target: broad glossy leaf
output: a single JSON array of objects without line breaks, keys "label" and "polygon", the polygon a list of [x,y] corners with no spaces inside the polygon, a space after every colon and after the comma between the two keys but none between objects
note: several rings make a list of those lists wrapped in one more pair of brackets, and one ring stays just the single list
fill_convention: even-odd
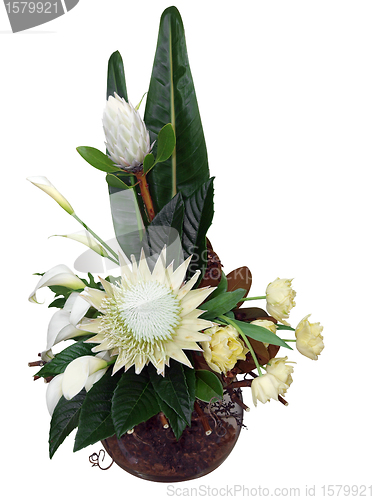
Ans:
[{"label": "broad glossy leaf", "polygon": [[157,147],[156,162],[160,163],[167,160],[172,154],[176,144],[176,140],[172,124],[168,123],[160,131],[158,135]]},{"label": "broad glossy leaf", "polygon": [[216,297],[227,291],[227,279],[225,274],[222,270],[221,273],[221,278],[217,287],[215,291],[210,294],[210,301]]},{"label": "broad glossy leaf", "polygon": [[186,258],[193,254],[192,264],[190,265],[188,278],[197,270],[201,270],[201,278],[204,274],[206,264],[205,260],[206,246],[206,234],[212,222],[214,212],[213,199],[214,196],[213,177],[201,186],[189,197],[184,200],[185,204],[185,214],[183,228],[183,238],[182,242]]},{"label": "broad glossy leaf", "polygon": [[120,437],[138,424],[147,420],[159,412],[160,410],[159,404],[146,369],[139,374],[135,374],[134,367],[125,372],[122,376],[115,389],[112,404],[112,417],[117,436]]},{"label": "broad glossy leaf", "polygon": [[236,306],[238,302],[244,295],[246,291],[242,289],[238,289],[232,292],[225,292],[201,305],[200,309],[208,311],[201,315],[201,319],[213,320],[219,316],[228,312],[232,310]]},{"label": "broad glossy leaf", "polygon": [[40,377],[48,377],[57,375],[64,372],[68,364],[75,359],[82,356],[88,355],[92,355],[91,349],[97,345],[95,344],[87,343],[80,341],[73,344],[62,351],[60,353],[56,354],[54,358],[43,367],[36,375]]},{"label": "broad glossy leaf", "polygon": [[111,413],[112,400],[114,391],[121,376],[119,372],[112,376],[111,368],[98,382],[96,382],[87,394],[82,406],[80,414],[77,433],[75,438],[74,451],[79,450],[115,434]]},{"label": "broad glossy leaf", "polygon": [[129,260],[132,253],[138,258],[140,253],[142,240],[144,233],[144,227],[143,222],[136,197],[136,193],[134,189],[127,189],[123,190],[110,187],[110,201],[113,223],[117,240],[121,248]]},{"label": "broad glossy leaf", "polygon": [[250,322],[259,319],[263,319],[271,321],[276,323],[276,320],[270,317],[266,311],[260,308],[256,307],[250,307],[248,308],[239,308],[234,310],[235,318],[240,321]]},{"label": "broad glossy leaf", "polygon": [[181,417],[172,408],[159,397],[158,399],[161,411],[163,412],[168,421],[177,440],[180,438],[187,425],[186,419]]},{"label": "broad glossy leaf", "polygon": [[115,165],[110,158],[99,150],[92,147],[82,146],[76,148],[79,154],[91,165],[97,169],[109,173],[114,172],[118,172],[119,168],[115,166]]},{"label": "broad glossy leaf", "polygon": [[[232,291],[241,288],[247,291],[244,296],[245,298],[248,294],[252,283],[252,276],[250,271],[248,267],[244,266],[234,270],[227,275],[228,287],[228,291]],[[241,301],[238,305],[239,308],[244,302]]]},{"label": "broad glossy leaf", "polygon": [[149,366],[149,375],[154,389],[158,396],[179,415],[180,418],[185,419],[186,424],[190,425],[191,413],[191,396],[186,381],[184,369],[181,363],[171,360],[170,367],[165,369],[165,376],[158,375],[153,365]]},{"label": "broad glossy leaf", "polygon": [[157,212],[180,191],[186,196],[190,195],[209,178],[208,160],[203,130],[187,53],[183,23],[178,10],[173,6],[164,11],[161,18],[157,46],[147,99],[144,119],[151,136],[151,141],[155,140],[160,130],[168,123],[172,124],[176,138],[176,147],[171,157],[167,160],[158,164],[148,175],[148,180],[152,197]]},{"label": "broad glossy leaf", "polygon": [[181,236],[184,214],[184,203],[181,194],[179,193],[168,203],[162,209],[156,216],[146,230],[143,242],[143,247],[146,255],[150,256],[149,263],[151,269],[161,251],[165,245],[167,248],[167,258],[166,256],[167,265],[174,260],[175,269],[183,260],[183,253],[181,243]]},{"label": "broad glossy leaf", "polygon": [[84,400],[86,396],[86,390],[82,389],[75,397],[70,400],[67,400],[62,396],[55,408],[52,416],[50,428],[49,443],[49,453],[51,459],[55,452],[65,439],[78,425],[80,411]]},{"label": "broad glossy leaf", "polygon": [[213,397],[220,400],[223,398],[223,387],[218,377],[213,373],[207,370],[196,370],[196,397],[201,400],[206,402],[210,402]]},{"label": "broad glossy leaf", "polygon": [[111,56],[108,63],[107,84],[107,100],[110,95],[114,96],[114,91],[121,97],[128,101],[124,69],[122,57],[118,51],[115,51]]},{"label": "broad glossy leaf", "polygon": [[106,177],[106,181],[109,186],[118,189],[129,189],[129,186],[118,177],[110,173],[108,173]]}]

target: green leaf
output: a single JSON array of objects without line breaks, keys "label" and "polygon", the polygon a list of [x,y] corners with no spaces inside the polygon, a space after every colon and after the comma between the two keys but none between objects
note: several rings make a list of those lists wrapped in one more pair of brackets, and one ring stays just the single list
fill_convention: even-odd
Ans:
[{"label": "green leaf", "polygon": [[110,201],[113,223],[117,240],[122,250],[128,258],[133,254],[138,258],[140,253],[144,231],[144,226],[136,197],[136,193],[134,189],[127,189],[123,190],[110,187]]},{"label": "green leaf", "polygon": [[189,197],[184,200],[185,204],[185,213],[183,229],[183,236],[182,243],[184,251],[186,257],[193,255],[192,263],[189,268],[188,279],[197,270],[201,270],[201,276],[203,278],[206,264],[205,258],[206,250],[206,234],[212,222],[214,212],[213,201],[214,194],[213,183],[213,177],[201,186]]},{"label": "green leaf", "polygon": [[181,195],[179,192],[155,217],[146,230],[144,238],[142,243],[146,256],[153,256],[152,262],[155,263],[158,256],[165,245],[167,248],[167,253],[166,260],[167,266],[173,259],[175,268],[182,262],[183,258],[180,242],[184,216],[184,203]]},{"label": "green leaf", "polygon": [[108,173],[106,177],[106,181],[109,186],[119,189],[129,189],[130,187],[125,183],[117,176],[114,175],[110,173]]},{"label": "green leaf", "polygon": [[151,153],[150,153],[146,155],[143,162],[143,170],[145,174],[155,165],[155,159],[153,154]]},{"label": "green leaf", "polygon": [[277,328],[278,330],[282,330],[295,331],[295,329],[289,326],[281,324],[277,324]]},{"label": "green leaf", "polygon": [[75,439],[74,451],[77,451],[88,446],[111,436],[115,434],[115,431],[111,414],[111,410],[113,394],[121,375],[119,372],[112,376],[112,370],[109,370],[99,381],[94,384],[87,394],[82,406],[79,419],[78,430]]},{"label": "green leaf", "polygon": [[66,300],[65,297],[61,297],[57,299],[56,299],[51,303],[49,304],[48,308],[56,307],[57,308],[63,308],[65,304]]},{"label": "green leaf", "polygon": [[187,384],[183,367],[181,363],[171,360],[170,368],[166,368],[164,376],[157,374],[156,370],[153,366],[149,366],[149,375],[154,389],[158,396],[176,412],[181,418],[185,420],[186,424],[190,425],[191,413],[191,396]]},{"label": "green leaf", "polygon": [[171,124],[175,133],[176,141],[176,147],[171,157],[167,160],[162,162],[148,174],[148,181],[152,198],[157,212],[180,191],[185,196],[189,196],[209,178],[209,173],[206,146],[192,77],[189,65],[183,24],[178,10],[173,6],[164,11],[161,18],[157,45],[146,105],[144,119],[151,136],[151,141],[155,140],[159,132],[165,124]]},{"label": "green leaf", "polygon": [[222,270],[221,272],[221,278],[219,283],[215,291],[210,294],[210,302],[213,298],[217,297],[223,293],[225,293],[227,290],[227,285],[228,285],[226,276],[224,272]]},{"label": "green leaf", "polygon": [[52,416],[50,428],[49,443],[49,453],[51,459],[55,452],[65,439],[78,425],[81,407],[86,396],[86,390],[82,389],[75,397],[70,400],[67,400],[62,396],[56,406]]},{"label": "green leaf", "polygon": [[110,95],[114,96],[114,91],[121,97],[125,99],[128,103],[128,100],[123,62],[122,58],[119,52],[115,51],[111,56],[108,62],[107,87],[107,100]]},{"label": "green leaf", "polygon": [[265,328],[257,325],[236,320],[231,320],[231,323],[234,323],[239,326],[243,333],[249,337],[255,340],[266,343],[281,346],[293,350],[289,345],[272,332]]},{"label": "green leaf", "polygon": [[223,398],[223,387],[218,377],[213,373],[207,370],[198,370],[195,372],[196,378],[196,397],[201,400],[206,402],[210,402],[212,398],[216,398],[220,400]]},{"label": "green leaf", "polygon": [[140,374],[135,374],[134,367],[125,372],[122,376],[115,390],[112,403],[112,417],[117,436],[120,437],[136,425],[147,420],[159,412],[160,408],[150,380],[147,371],[143,370]]},{"label": "green leaf", "polygon": [[180,438],[183,432],[187,426],[186,419],[182,418],[167,404],[159,397],[157,396],[161,412],[163,412],[167,419],[177,440]]},{"label": "green leaf", "polygon": [[118,172],[119,168],[115,166],[111,159],[96,148],[84,146],[76,148],[79,154],[91,165],[95,168],[102,171],[107,172]]},{"label": "green leaf", "polygon": [[38,371],[37,376],[42,377],[48,377],[57,375],[64,372],[69,363],[75,359],[82,356],[88,355],[92,355],[92,348],[96,346],[96,344],[80,341],[73,344],[65,349],[59,353],[49,362]]},{"label": "green leaf", "polygon": [[156,161],[157,163],[166,161],[172,154],[175,147],[176,141],[175,135],[172,124],[170,123],[164,126],[160,131],[158,135],[157,146],[157,150]]},{"label": "green leaf", "polygon": [[212,320],[219,316],[228,312],[235,308],[238,302],[242,299],[246,292],[246,290],[242,289],[238,289],[232,292],[224,292],[218,296],[204,303],[201,307],[203,310],[208,311],[201,315],[201,319]]}]

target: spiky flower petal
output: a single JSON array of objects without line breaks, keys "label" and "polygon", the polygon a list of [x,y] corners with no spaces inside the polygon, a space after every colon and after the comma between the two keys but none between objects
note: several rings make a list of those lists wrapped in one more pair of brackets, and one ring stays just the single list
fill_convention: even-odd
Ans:
[{"label": "spiky flower petal", "polygon": [[110,157],[113,162],[122,169],[127,170],[142,165],[145,157],[151,150],[149,133],[137,110],[114,92],[114,96],[109,96],[103,117],[103,124],[106,140],[106,146]]},{"label": "spiky flower petal", "polygon": [[86,288],[81,295],[103,314],[94,320],[84,319],[77,327],[96,334],[89,342],[100,344],[94,348],[92,352],[99,352],[110,349],[117,357],[112,373],[124,367],[125,371],[134,365],[136,373],[140,373],[146,364],[151,362],[160,374],[164,374],[165,366],[169,364],[171,358],[188,366],[192,366],[184,350],[202,351],[197,342],[211,339],[201,331],[212,326],[211,322],[198,318],[203,311],[196,309],[215,288],[209,287],[191,290],[192,286],[196,283],[199,273],[195,274],[187,283],[182,284],[191,258],[184,261],[174,272],[171,266],[165,267],[166,253],[164,248],[151,273],[143,251],[138,263],[132,256],[132,262],[128,261],[124,255],[120,254],[121,272],[121,282],[112,284],[102,279],[103,291]]}]

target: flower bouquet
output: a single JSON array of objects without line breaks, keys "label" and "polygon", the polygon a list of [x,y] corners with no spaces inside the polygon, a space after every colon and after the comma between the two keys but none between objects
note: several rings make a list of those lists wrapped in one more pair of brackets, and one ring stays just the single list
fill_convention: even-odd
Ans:
[{"label": "flower bouquet", "polygon": [[[142,120],[139,111],[141,102],[134,108],[128,99],[122,58],[118,52],[113,53],[108,62],[107,99],[103,117],[106,152],[90,147],[78,147],[78,152],[90,165],[105,173],[116,239],[106,242],[81,220],[65,197],[44,177],[30,177],[30,181],[48,194],[83,227],[83,231],[65,236],[87,246],[103,266],[99,274],[95,264],[86,277],[78,276],[63,263],[42,274],[29,300],[36,303],[39,288],[48,287],[55,295],[49,307],[57,309],[49,323],[46,346],[38,361],[29,364],[40,368],[33,378],[47,381],[47,404],[51,417],[49,448],[51,458],[67,436],[76,428],[74,452],[100,441],[113,460],[125,470],[142,478],[159,481],[182,481],[207,474],[223,462],[235,444],[241,428],[243,411],[249,409],[242,399],[242,388],[250,387],[254,405],[275,400],[287,405],[284,397],[292,382],[293,367],[287,356],[276,357],[280,347],[291,350],[290,342],[305,356],[315,360],[324,347],[319,323],[310,323],[308,315],[293,329],[287,322],[295,297],[291,279],[276,279],[266,287],[265,296],[249,297],[252,278],[250,270],[244,266],[225,275],[220,259],[206,235],[213,218],[214,179],[209,174],[206,146],[188,59],[182,20],[176,8],[170,7],[162,15],[153,69]],[[246,301],[265,300],[266,310],[256,307],[241,307]],[[285,330],[294,332],[294,339],[283,339]],[[55,346],[67,341],[69,345],[57,352]]]}]

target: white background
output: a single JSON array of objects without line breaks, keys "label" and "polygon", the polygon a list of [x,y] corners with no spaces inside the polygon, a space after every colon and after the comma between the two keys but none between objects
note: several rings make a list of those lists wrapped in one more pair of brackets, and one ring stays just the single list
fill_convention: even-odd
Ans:
[{"label": "white background", "polygon": [[[288,357],[297,362],[293,383],[287,395],[289,407],[273,402],[253,408],[250,391],[243,396],[252,408],[245,421],[247,427],[231,456],[217,471],[201,479],[174,487],[244,485],[249,488],[302,488],[316,486],[317,497],[323,485],[371,485],[373,469],[373,410],[374,288],[373,189],[375,109],[375,4],[371,1],[207,1],[176,1],[185,25],[189,56],[205,133],[212,176],[216,176],[215,217],[209,236],[227,271],[246,264],[253,271],[253,295],[263,294],[267,284],[277,277],[294,277],[297,305],[290,318],[294,326],[306,313],[324,325],[325,349],[316,363],[293,351]],[[1,109],[2,355],[2,470],[16,496],[35,500],[45,495],[56,500],[68,497],[125,498],[167,497],[166,485],[139,480],[114,466],[106,473],[90,466],[87,456],[100,449],[97,445],[73,454],[73,434],[60,448],[51,462],[48,457],[49,416],[45,404],[45,384],[32,381],[34,370],[26,365],[44,348],[47,324],[52,313],[46,306],[52,295],[41,292],[45,305],[30,304],[26,299],[38,280],[32,273],[42,272],[62,262],[71,267],[82,249],[76,242],[48,236],[78,231],[80,227],[55,202],[25,180],[27,176],[46,175],[68,199],[80,217],[105,239],[112,236],[111,219],[104,175],[88,166],[74,149],[84,144],[103,149],[102,112],[105,103],[107,58],[117,49],[123,56],[130,100],[136,104],[148,87],[161,12],[171,4],[164,1],[81,0],[77,7],[62,18],[24,33],[12,34],[4,9],[0,6]]]}]

